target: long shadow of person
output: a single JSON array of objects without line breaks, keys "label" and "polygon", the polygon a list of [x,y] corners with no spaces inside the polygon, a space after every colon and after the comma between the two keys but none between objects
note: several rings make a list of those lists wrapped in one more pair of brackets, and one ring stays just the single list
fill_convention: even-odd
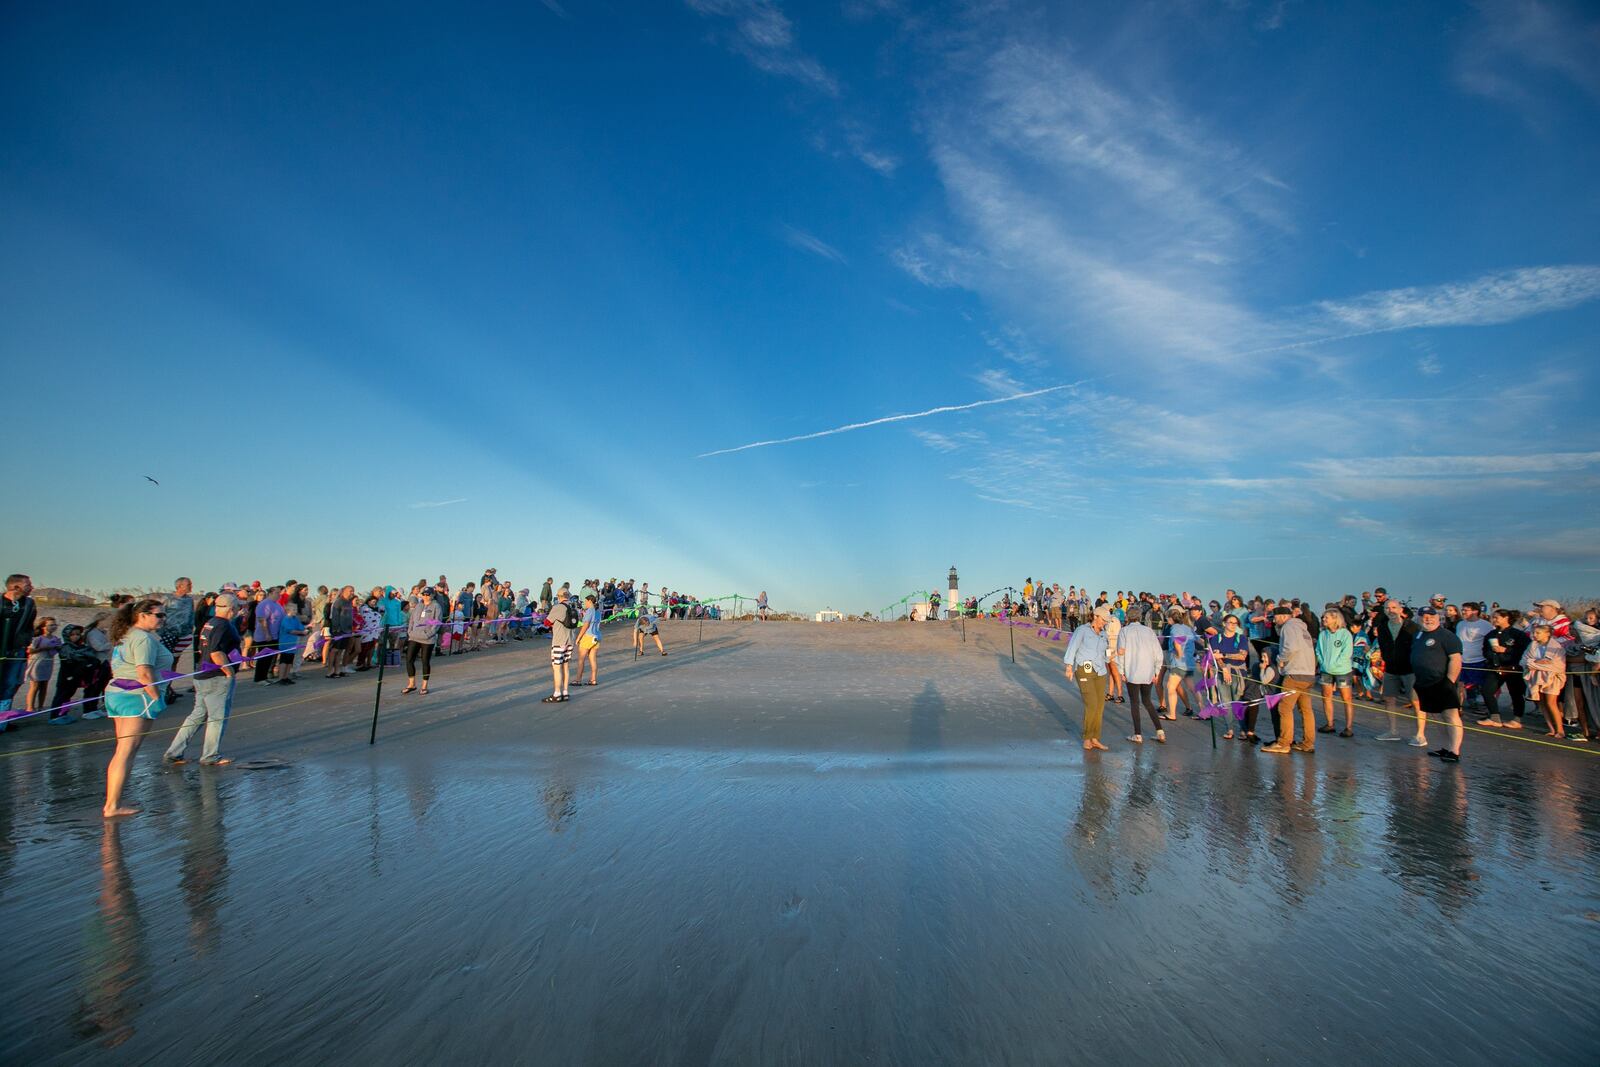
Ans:
[{"label": "long shadow of person", "polygon": [[135,1021],[150,983],[150,968],[144,927],[125,860],[121,839],[122,823],[108,819],[103,826],[100,854],[101,880],[98,910],[88,923],[85,932],[86,951],[80,996],[72,1018],[73,1030],[79,1037],[93,1039],[103,1048],[117,1048],[135,1034]]}]

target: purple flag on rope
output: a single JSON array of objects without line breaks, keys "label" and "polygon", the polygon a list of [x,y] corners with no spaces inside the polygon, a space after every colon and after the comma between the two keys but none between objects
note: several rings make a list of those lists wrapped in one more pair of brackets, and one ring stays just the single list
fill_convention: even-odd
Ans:
[{"label": "purple flag on rope", "polygon": [[1276,706],[1287,694],[1281,693],[1273,693],[1263,697],[1263,702],[1269,711],[1275,708]]}]

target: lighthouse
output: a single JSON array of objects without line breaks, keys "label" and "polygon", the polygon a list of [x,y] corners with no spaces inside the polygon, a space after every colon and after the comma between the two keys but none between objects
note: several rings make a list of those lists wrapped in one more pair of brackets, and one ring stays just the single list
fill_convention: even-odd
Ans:
[{"label": "lighthouse", "polygon": [[946,602],[947,617],[957,617],[961,609],[959,596],[957,568],[952,564],[948,574],[948,598]]}]

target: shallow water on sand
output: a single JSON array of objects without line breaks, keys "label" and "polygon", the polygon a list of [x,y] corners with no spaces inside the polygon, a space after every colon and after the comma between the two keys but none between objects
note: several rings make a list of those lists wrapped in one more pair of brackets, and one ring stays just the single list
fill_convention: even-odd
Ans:
[{"label": "shallow water on sand", "polygon": [[995,744],[948,743],[950,722],[969,713],[930,680],[912,694],[899,745],[849,748],[554,744],[526,737],[487,750],[413,744],[222,772],[141,764],[142,817],[105,828],[96,815],[102,754],[54,753],[0,767],[0,927],[7,943],[0,1059],[9,1063],[126,1061],[583,1062],[1318,1062],[1593,1063],[1600,950],[1600,775],[1585,757],[1504,758],[1491,746],[1456,769],[1372,742],[1312,758],[1274,758],[1226,744],[1214,752],[1193,723],[1171,744],[1085,757],[1074,736]]}]

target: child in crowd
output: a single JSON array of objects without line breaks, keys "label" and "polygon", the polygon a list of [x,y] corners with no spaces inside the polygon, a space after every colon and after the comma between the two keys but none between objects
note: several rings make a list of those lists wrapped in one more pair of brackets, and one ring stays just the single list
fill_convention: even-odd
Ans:
[{"label": "child in crowd", "polygon": [[286,613],[280,623],[279,632],[279,652],[277,660],[278,685],[295,685],[296,661],[296,654],[307,631],[307,624],[294,613]]},{"label": "child in crowd", "polygon": [[1522,664],[1527,680],[1528,694],[1539,706],[1544,713],[1548,729],[1546,737],[1562,737],[1564,727],[1560,703],[1560,695],[1566,680],[1566,655],[1564,646],[1555,637],[1552,625],[1541,620],[1532,627],[1532,640],[1522,658]]},{"label": "child in crowd", "polygon": [[60,669],[50,719],[50,723],[64,725],[75,721],[66,705],[71,704],[81,687],[89,697],[89,688],[93,685],[99,662],[94,653],[87,645],[85,628],[80,625],[70,624],[63,628],[59,663]]},{"label": "child in crowd", "polygon": [[62,643],[61,639],[55,635],[56,619],[47,616],[37,620],[34,629],[34,636],[28,647],[25,676],[29,683],[26,712],[33,713],[43,711],[46,706],[46,693]]}]

